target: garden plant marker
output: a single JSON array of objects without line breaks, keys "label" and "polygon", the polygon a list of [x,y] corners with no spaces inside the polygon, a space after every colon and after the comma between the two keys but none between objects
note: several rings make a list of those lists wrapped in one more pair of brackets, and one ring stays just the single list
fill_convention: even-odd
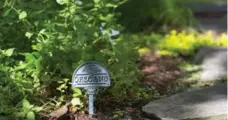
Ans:
[{"label": "garden plant marker", "polygon": [[106,87],[110,86],[111,81],[110,80],[110,76],[107,70],[96,62],[86,62],[75,70],[72,77],[72,87],[79,87],[84,88],[87,90],[89,97],[89,117],[92,118],[94,114],[94,95],[97,87]]}]

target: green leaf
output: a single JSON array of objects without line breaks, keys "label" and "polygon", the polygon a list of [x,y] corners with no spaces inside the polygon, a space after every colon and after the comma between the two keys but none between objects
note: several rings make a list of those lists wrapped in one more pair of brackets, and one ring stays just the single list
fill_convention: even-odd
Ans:
[{"label": "green leaf", "polygon": [[94,0],[94,1],[96,4],[100,2],[100,0]]},{"label": "green leaf", "polygon": [[28,110],[32,108],[32,107],[29,102],[28,100],[24,99],[22,101],[23,110],[27,111]]},{"label": "green leaf", "polygon": [[32,37],[33,33],[29,32],[26,32],[25,35],[27,37],[30,39]]},{"label": "green leaf", "polygon": [[81,105],[81,102],[79,98],[73,98],[71,101],[71,103],[73,106],[80,105]]},{"label": "green leaf", "polygon": [[66,83],[70,80],[67,78],[65,78],[62,80]]},{"label": "green leaf", "polygon": [[35,113],[33,111],[29,111],[31,112],[28,112],[26,116],[26,120],[35,120]]},{"label": "green leaf", "polygon": [[39,34],[44,34],[46,30],[47,29],[41,29],[43,30],[39,31]]},{"label": "green leaf", "polygon": [[19,15],[19,19],[21,20],[27,17],[27,12],[26,11],[22,11]]},{"label": "green leaf", "polygon": [[113,18],[113,14],[109,14],[106,16],[100,15],[99,17],[100,19],[105,21],[109,21]]},{"label": "green leaf", "polygon": [[[97,11],[99,9],[97,8],[91,8],[93,9],[88,10],[92,12],[93,11]],[[90,15],[91,18],[89,19],[92,19],[92,17]]]},{"label": "green leaf", "polygon": [[68,4],[69,2],[69,0],[56,0],[57,3],[61,5]]},{"label": "green leaf", "polygon": [[123,4],[129,0],[123,0],[119,2],[118,5],[119,6]]},{"label": "green leaf", "polygon": [[8,49],[3,53],[7,56],[11,56],[13,54],[14,50],[14,48],[9,48],[11,49]]},{"label": "green leaf", "polygon": [[78,88],[73,88],[73,97],[78,97],[82,95],[82,93],[80,89]]},{"label": "green leaf", "polygon": [[104,6],[108,7],[112,7],[116,8],[117,6],[117,5],[109,3],[108,3]]},{"label": "green leaf", "polygon": [[63,81],[57,81],[57,83],[61,84],[65,82]]}]

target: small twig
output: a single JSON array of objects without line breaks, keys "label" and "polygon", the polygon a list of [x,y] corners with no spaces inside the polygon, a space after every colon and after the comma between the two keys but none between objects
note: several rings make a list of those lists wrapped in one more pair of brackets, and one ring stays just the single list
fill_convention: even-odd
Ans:
[{"label": "small twig", "polygon": [[51,113],[50,116],[51,116],[51,120],[54,118],[58,118],[57,119],[68,112],[68,107],[70,104],[71,103],[66,103],[65,105]]}]

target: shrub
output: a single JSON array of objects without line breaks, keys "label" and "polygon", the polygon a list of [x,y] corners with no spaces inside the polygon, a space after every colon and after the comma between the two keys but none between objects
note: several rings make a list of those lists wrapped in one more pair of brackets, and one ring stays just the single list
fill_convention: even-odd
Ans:
[{"label": "shrub", "polygon": [[137,50],[139,55],[141,55],[151,52],[151,50],[154,50],[157,43],[158,45],[159,41],[164,37],[160,34],[153,33],[151,34],[140,33],[138,34],[126,34],[122,35],[125,37],[123,39],[130,41],[136,45],[135,49]]},{"label": "shrub", "polygon": [[[9,110],[0,109],[0,114],[9,114],[20,111],[19,103],[25,98],[33,105],[41,105],[49,99],[54,99],[51,106],[58,107],[73,98],[84,98],[84,92],[79,89],[75,89],[72,91],[70,83],[71,76],[75,68],[86,61],[97,61],[106,67],[110,71],[112,82],[112,86],[104,91],[102,91],[103,98],[106,95],[117,101],[122,101],[129,98],[127,96],[134,96],[135,91],[137,91],[137,81],[139,72],[136,65],[137,52],[134,48],[136,47],[134,43],[124,39],[119,35],[113,35],[114,31],[120,30],[121,26],[116,23],[116,15],[112,12],[117,6],[121,4],[121,0],[110,1],[106,0],[81,1],[61,0],[30,1],[24,0],[19,1],[11,0],[5,0],[0,7],[4,13],[0,18],[0,44],[1,51],[5,56],[0,56],[0,65],[1,79],[0,86],[1,90],[0,97],[2,108],[8,108]],[[54,108],[48,107],[45,112]],[[133,92],[128,92],[130,88]]]},{"label": "shrub", "polygon": [[[0,106],[1,104],[0,110],[0,114],[6,114],[11,113],[17,110],[17,109],[15,106],[19,100],[20,101],[23,98],[24,94],[22,90],[21,90],[19,85],[17,84],[20,84],[20,81],[17,81],[11,77],[15,77],[15,74],[12,73],[12,69],[10,66],[10,65],[15,63],[15,61],[9,57],[13,55],[13,50],[15,49],[8,49],[6,50],[0,50],[0,79],[1,77],[0,84]],[[19,75],[18,73],[17,75]]]},{"label": "shrub", "polygon": [[128,0],[128,1],[118,7],[116,11],[121,12],[121,16],[119,19],[119,23],[121,23],[125,28],[126,32],[138,32],[149,29],[152,30],[156,30],[160,29],[165,25],[173,25],[182,26],[191,25],[193,21],[193,16],[190,9],[183,7],[182,3],[178,2],[175,0],[140,0],[142,1],[136,0]]}]

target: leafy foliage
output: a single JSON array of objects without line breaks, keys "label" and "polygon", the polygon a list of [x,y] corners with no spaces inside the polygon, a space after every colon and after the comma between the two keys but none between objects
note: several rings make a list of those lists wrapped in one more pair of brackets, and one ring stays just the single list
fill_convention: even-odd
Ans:
[{"label": "leafy foliage", "polygon": [[[5,0],[0,2],[0,9],[4,12],[0,17],[0,47],[1,51],[0,62],[0,73],[1,77],[0,88],[0,97],[1,105],[0,114],[10,114],[16,111],[25,111],[19,105],[25,98],[33,104],[41,105],[49,99],[53,99],[52,105],[58,107],[64,103],[73,99],[73,104],[79,104],[78,98],[84,98],[84,92],[79,89],[71,89],[70,80],[73,70],[86,61],[97,61],[107,67],[112,77],[112,86],[108,89],[102,90],[103,95],[108,95],[113,99],[120,101],[127,99],[129,93],[127,92],[129,88],[137,91],[137,86],[134,86],[137,82],[139,72],[136,66],[136,61],[137,53],[134,49],[136,44],[123,39],[119,34],[114,35],[114,31],[120,30],[121,26],[116,23],[116,15],[113,10],[123,2],[120,0],[111,1],[105,0],[96,0],[92,1],[88,0],[83,1],[77,0],[73,1],[69,0],[59,0],[55,1],[51,0],[36,1],[24,0]],[[33,115],[35,111],[30,111],[22,116],[27,115],[27,117],[33,119]],[[132,91],[132,96],[135,94]]]}]

